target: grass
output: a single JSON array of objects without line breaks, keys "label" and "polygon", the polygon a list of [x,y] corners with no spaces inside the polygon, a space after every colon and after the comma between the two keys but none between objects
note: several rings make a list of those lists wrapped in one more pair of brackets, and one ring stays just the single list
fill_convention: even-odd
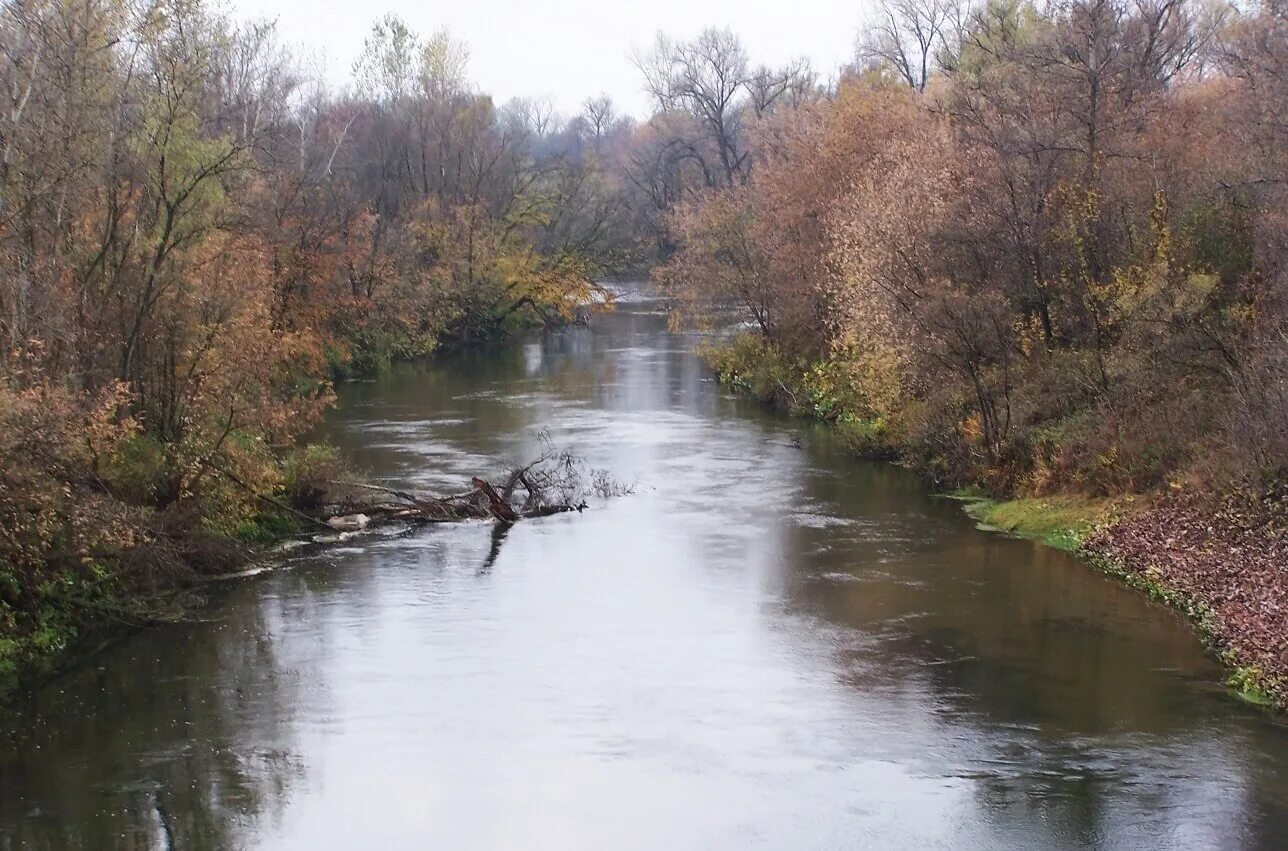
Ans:
[{"label": "grass", "polygon": [[1237,665],[1229,658],[1225,658],[1226,665],[1233,665],[1233,670],[1228,680],[1229,685],[1241,700],[1256,706],[1285,708],[1280,706],[1273,693],[1276,683],[1262,671],[1260,667],[1255,665]]},{"label": "grass", "polygon": [[294,519],[281,514],[262,513],[251,519],[245,520],[238,524],[233,535],[235,539],[251,543],[273,543],[300,532],[299,525]]},{"label": "grass", "polygon": [[1072,495],[1026,498],[998,501],[969,492],[958,492],[949,496],[965,501],[965,510],[983,529],[1040,541],[1049,546],[1068,552],[1078,551],[1084,538],[1097,526],[1121,515],[1128,501],[1121,499],[1094,498]]}]

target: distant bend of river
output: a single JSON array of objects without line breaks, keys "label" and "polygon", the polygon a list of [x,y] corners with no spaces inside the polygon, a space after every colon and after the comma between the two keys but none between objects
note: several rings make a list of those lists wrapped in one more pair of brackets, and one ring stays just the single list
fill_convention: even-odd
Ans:
[{"label": "distant bend of river", "polygon": [[0,755],[0,849],[448,848],[452,849],[1281,848],[1288,844],[1288,731],[1281,722],[1232,699],[1182,619],[1058,551],[977,531],[954,503],[937,499],[910,473],[845,457],[823,430],[783,419],[722,391],[691,352],[695,338],[669,333],[660,303],[628,286],[616,309],[585,328],[536,335],[501,349],[399,367],[380,381],[344,385],[326,435],[378,480],[426,490],[457,489],[467,477],[537,453],[541,431],[637,489],[577,514],[521,523],[504,535],[482,523],[355,539],[340,547],[296,554],[278,569],[228,587],[200,622],[140,632],[30,697]]}]

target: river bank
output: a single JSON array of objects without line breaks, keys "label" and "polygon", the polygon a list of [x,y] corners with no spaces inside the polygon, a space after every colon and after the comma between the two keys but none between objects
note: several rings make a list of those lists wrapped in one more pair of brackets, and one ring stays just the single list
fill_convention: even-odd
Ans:
[{"label": "river bank", "polygon": [[555,307],[536,302],[532,314],[513,312],[468,336],[440,337],[369,326],[332,340],[321,358],[299,357],[290,369],[303,369],[308,380],[285,369],[264,382],[263,399],[295,401],[272,413],[251,416],[235,408],[187,423],[202,434],[160,433],[136,407],[139,395],[123,383],[93,395],[48,380],[25,385],[0,375],[0,702],[19,688],[53,677],[105,643],[138,627],[176,621],[202,605],[201,588],[211,580],[240,572],[284,541],[318,530],[320,523],[310,516],[327,485],[352,473],[331,444],[308,441],[308,433],[334,403],[337,384],[375,380],[399,364],[499,345],[528,329],[584,322],[583,308],[564,316]]},{"label": "river bank", "polygon": [[[177,621],[204,601],[200,589],[213,582],[251,575],[260,569],[255,565],[302,546],[338,544],[374,531],[474,521],[490,521],[504,530],[521,521],[585,510],[588,496],[608,497],[630,493],[629,487],[613,480],[606,471],[586,469],[580,458],[543,440],[539,455],[496,471],[490,463],[445,492],[410,491],[362,481],[338,462],[335,450],[325,445],[302,446],[286,457],[313,456],[320,461],[276,483],[270,492],[260,491],[230,473],[224,474],[259,505],[258,513],[245,517],[232,535],[215,536],[197,524],[162,535],[159,525],[166,517],[158,512],[138,531],[147,535],[108,561],[100,556],[78,566],[92,569],[99,581],[85,583],[76,571],[57,575],[15,606],[6,601],[3,611],[12,635],[5,637],[0,667],[0,701],[24,678],[51,676],[129,629]],[[130,565],[148,561],[156,563],[146,575],[132,570]],[[65,592],[61,586],[83,589],[78,595]]]},{"label": "river bank", "polygon": [[[1227,683],[1243,700],[1288,711],[1288,511],[1288,500],[1282,492],[1254,498],[1239,493],[1224,497],[1187,490],[1099,497],[1066,491],[1034,496],[989,492],[987,481],[976,481],[943,494],[958,501],[982,530],[1034,540],[1080,557],[1083,561],[1186,615],[1208,649],[1227,668]],[[706,348],[702,355],[722,384],[800,417],[831,423],[855,456],[894,462],[929,478],[939,487],[946,485],[934,458],[912,456],[902,451],[892,425],[878,418],[853,416],[843,371],[824,361],[804,368],[763,357],[748,360],[747,351],[765,352],[736,338],[733,342]]]},{"label": "river bank", "polygon": [[1186,615],[1208,648],[1229,670],[1228,684],[1243,700],[1288,710],[1288,578],[1283,567],[1288,564],[1288,530],[1274,508],[1229,501],[1217,506],[1194,495],[1167,498],[1091,499],[1069,496],[1004,500],[965,497],[964,508],[984,529],[1036,540],[1076,554],[1094,566]]},{"label": "river bank", "polygon": [[[316,547],[344,541],[349,533],[337,530],[320,537],[321,523],[303,522],[309,502],[296,502],[280,487],[269,498],[281,506],[248,517],[231,534],[215,535],[197,525],[181,529],[165,528],[165,518],[153,517],[154,523],[134,545],[109,557],[101,556],[54,574],[23,598],[0,602],[5,630],[0,636],[0,709],[5,709],[21,693],[34,691],[86,662],[137,631],[184,623],[207,607],[218,586],[257,574],[262,567],[294,547],[308,545]],[[16,586],[6,565],[0,561],[0,578]]]}]

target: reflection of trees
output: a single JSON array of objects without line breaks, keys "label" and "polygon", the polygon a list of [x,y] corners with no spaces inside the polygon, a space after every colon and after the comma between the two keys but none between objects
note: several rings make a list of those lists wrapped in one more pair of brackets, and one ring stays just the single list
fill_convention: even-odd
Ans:
[{"label": "reflection of trees", "polygon": [[303,586],[319,578],[291,577],[291,602],[264,593],[262,582],[232,588],[217,610],[220,622],[153,629],[130,638],[93,660],[40,691],[22,711],[23,733],[0,758],[0,848],[152,848],[217,849],[239,847],[238,834],[259,820],[276,820],[306,768],[294,744],[293,721],[302,692],[315,688],[326,660],[325,641],[312,641],[306,658],[286,658],[291,643],[277,639],[288,622],[307,623],[315,598]]},{"label": "reflection of trees", "polygon": [[[794,528],[791,553],[817,553],[796,576],[792,594],[833,621],[880,633],[881,651],[873,676],[900,678],[921,670],[956,709],[1012,724],[1034,724],[1073,735],[1093,735],[1124,727],[1150,730],[1187,721],[1175,711],[1186,685],[1160,667],[1207,667],[1194,638],[1178,623],[1063,554],[1030,543],[977,534],[965,524],[911,506],[904,511],[892,500],[897,517],[889,514],[872,529],[844,527],[824,529]],[[818,582],[816,574],[828,571],[858,576],[855,582]],[[868,475],[868,493],[881,493],[878,477]],[[882,517],[859,512],[849,516]]]},{"label": "reflection of trees", "polygon": [[[432,438],[450,443],[454,449],[493,457],[507,436],[529,427],[531,417],[523,406],[511,403],[497,390],[523,381],[524,369],[521,349],[512,345],[491,350],[462,352],[443,363],[415,363],[396,366],[390,374],[370,382],[359,382],[341,386],[339,408],[329,416],[324,438],[338,446],[347,459],[359,467],[394,476],[404,472],[414,475],[425,462],[417,438],[430,438],[432,419]],[[367,427],[375,422],[380,430]]]},{"label": "reflection of trees", "polygon": [[[793,554],[783,581],[793,608],[873,638],[835,650],[844,681],[866,696],[889,694],[889,711],[925,723],[942,750],[918,768],[970,781],[979,820],[997,832],[999,844],[1035,847],[1097,844],[1109,836],[1151,839],[1149,825],[1187,822],[1179,813],[1199,814],[1191,825],[1240,824],[1254,818],[1255,801],[1270,798],[1283,819],[1288,789],[1263,753],[1283,750],[1282,734],[1254,723],[1229,704],[1214,705],[1210,694],[1175,673],[1177,668],[1215,674],[1186,624],[1067,555],[1035,544],[976,532],[953,503],[930,501],[915,479],[893,468],[837,461],[830,472],[806,471],[803,484],[806,507],[821,515],[857,519],[857,525],[787,524],[784,551]],[[831,581],[844,574],[856,581]]]}]

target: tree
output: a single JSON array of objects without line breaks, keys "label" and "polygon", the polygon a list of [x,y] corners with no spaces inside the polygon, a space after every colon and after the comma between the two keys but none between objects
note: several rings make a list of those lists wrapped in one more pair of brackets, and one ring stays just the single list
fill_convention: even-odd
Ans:
[{"label": "tree", "polygon": [[858,38],[856,53],[860,67],[886,68],[894,72],[900,80],[919,93],[924,92],[940,61],[954,49],[962,7],[960,0],[880,0],[876,11]]},{"label": "tree", "polygon": [[644,75],[647,89],[661,110],[682,110],[695,116],[714,151],[723,186],[732,186],[746,178],[747,152],[744,139],[745,119],[744,89],[749,80],[747,55],[738,38],[728,29],[708,28],[691,42],[675,42],[659,32],[652,54],[636,58],[636,65]]}]

